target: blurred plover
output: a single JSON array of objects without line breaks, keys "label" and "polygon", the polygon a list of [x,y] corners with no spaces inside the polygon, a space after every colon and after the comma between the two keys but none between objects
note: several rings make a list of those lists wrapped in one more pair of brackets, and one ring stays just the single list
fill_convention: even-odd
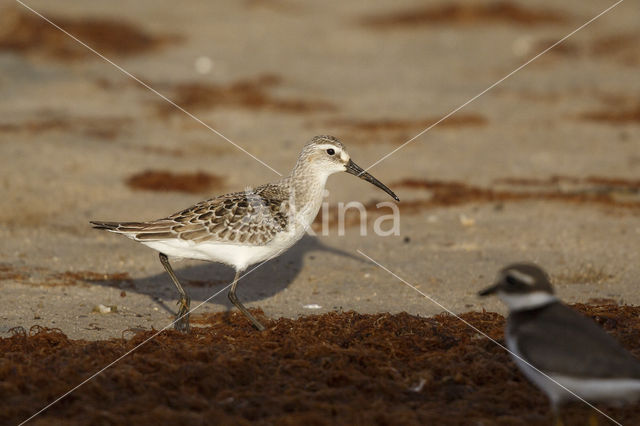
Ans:
[{"label": "blurred plover", "polygon": [[[479,293],[484,296],[496,293],[509,308],[505,337],[507,347],[512,353],[515,362],[525,376],[547,395],[557,420],[559,405],[577,398],[565,389],[568,389],[586,401],[616,403],[632,402],[640,397],[640,361],[593,321],[563,304],[555,295],[548,276],[542,269],[532,264],[521,263],[511,265],[501,270],[494,285]],[[554,380],[544,376],[540,371]]]},{"label": "blurred plover", "polygon": [[352,174],[377,186],[399,201],[398,197],[387,187],[352,161],[343,144],[333,136],[316,136],[304,146],[291,173],[276,183],[262,185],[254,189],[222,195],[202,202],[165,218],[146,222],[113,222],[91,221],[93,227],[121,234],[158,251],[161,262],[180,293],[179,310],[176,318],[175,329],[185,331],[189,329],[190,297],[180,283],[169,262],[168,257],[185,258],[218,262],[232,266],[236,272],[228,297],[233,304],[247,317],[259,331],[265,327],[246,309],[236,296],[236,288],[239,276],[250,265],[267,260],[280,254],[300,239],[313,221],[321,205],[326,181],[329,175],[343,171]]}]

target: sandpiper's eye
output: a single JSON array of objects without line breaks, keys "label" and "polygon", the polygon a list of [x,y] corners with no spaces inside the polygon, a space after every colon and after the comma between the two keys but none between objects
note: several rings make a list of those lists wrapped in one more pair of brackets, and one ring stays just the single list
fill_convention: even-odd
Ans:
[{"label": "sandpiper's eye", "polygon": [[335,154],[335,150],[331,148],[328,148],[326,152],[331,156],[333,156]]}]

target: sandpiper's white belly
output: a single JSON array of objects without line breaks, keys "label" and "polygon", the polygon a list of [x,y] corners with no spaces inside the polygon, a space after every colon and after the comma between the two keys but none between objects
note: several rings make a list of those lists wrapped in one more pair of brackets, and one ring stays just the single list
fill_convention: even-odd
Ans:
[{"label": "sandpiper's white belly", "polygon": [[251,265],[279,255],[298,241],[302,235],[294,232],[284,232],[277,234],[267,245],[247,245],[209,241],[197,242],[175,238],[171,239],[152,241],[140,241],[145,245],[171,257],[220,262],[234,267],[238,270],[243,270]]}]

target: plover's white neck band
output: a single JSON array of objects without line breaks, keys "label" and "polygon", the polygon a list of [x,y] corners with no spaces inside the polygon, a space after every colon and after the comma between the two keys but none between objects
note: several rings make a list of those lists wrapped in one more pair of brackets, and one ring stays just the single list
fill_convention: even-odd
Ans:
[{"label": "plover's white neck band", "polygon": [[541,291],[534,292],[525,294],[511,294],[504,292],[499,292],[499,296],[511,311],[520,311],[538,308],[560,300],[555,295]]}]

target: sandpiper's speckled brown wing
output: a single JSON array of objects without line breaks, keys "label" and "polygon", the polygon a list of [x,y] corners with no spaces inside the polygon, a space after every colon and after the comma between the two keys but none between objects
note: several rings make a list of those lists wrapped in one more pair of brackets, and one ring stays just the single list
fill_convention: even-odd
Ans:
[{"label": "sandpiper's speckled brown wing", "polygon": [[271,241],[277,233],[286,230],[288,222],[288,194],[282,186],[267,184],[252,190],[227,194],[200,203],[163,219],[147,222],[90,222],[97,228],[123,234],[138,241],[155,241],[175,238],[197,242],[205,241],[264,245]]}]

